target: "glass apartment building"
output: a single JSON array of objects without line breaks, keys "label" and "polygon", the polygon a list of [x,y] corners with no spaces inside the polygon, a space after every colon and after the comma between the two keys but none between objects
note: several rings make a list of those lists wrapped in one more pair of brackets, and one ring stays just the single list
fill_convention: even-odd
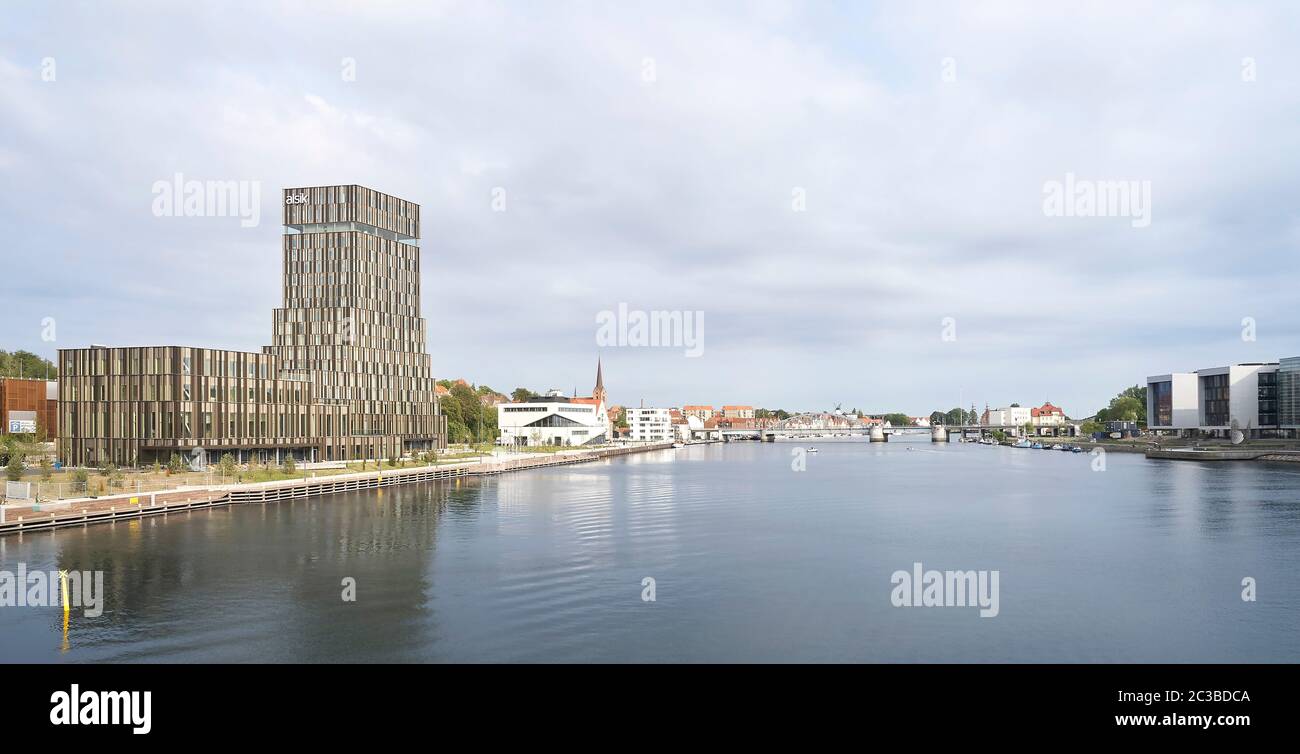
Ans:
[{"label": "glass apartment building", "polygon": [[1300,429],[1300,357],[1280,358],[1276,385],[1278,420],[1278,425],[1284,429],[1294,430]]},{"label": "glass apartment building", "polygon": [[285,189],[284,194],[283,305],[273,310],[272,344],[255,353],[180,346],[60,349],[59,456],[69,466],[165,462],[174,453],[190,459],[230,453],[239,461],[280,462],[287,454],[303,462],[383,458],[445,446],[445,418],[440,413],[420,305],[419,205],[357,185]]}]

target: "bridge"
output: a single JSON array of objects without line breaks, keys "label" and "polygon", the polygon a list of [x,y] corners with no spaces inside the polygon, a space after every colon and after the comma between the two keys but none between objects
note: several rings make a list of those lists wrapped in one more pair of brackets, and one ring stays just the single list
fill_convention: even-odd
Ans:
[{"label": "bridge", "polygon": [[815,437],[842,437],[867,436],[871,442],[886,442],[891,435],[918,434],[929,434],[933,442],[947,442],[953,432],[964,438],[969,434],[979,437],[1001,430],[1007,434],[1015,436],[1023,433],[1023,427],[1010,425],[933,425],[929,427],[904,426],[895,427],[884,424],[865,421],[860,418],[838,414],[813,412],[794,415],[764,428],[719,430],[723,440],[753,439],[772,442],[779,438],[797,439]]}]

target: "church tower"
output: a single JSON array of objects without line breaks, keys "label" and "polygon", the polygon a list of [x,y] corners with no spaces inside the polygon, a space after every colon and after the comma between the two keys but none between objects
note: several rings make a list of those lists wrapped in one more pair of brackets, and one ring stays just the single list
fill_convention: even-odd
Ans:
[{"label": "church tower", "polygon": [[602,369],[600,360],[598,356],[598,365],[595,386],[593,390],[592,396],[596,401],[608,405],[606,393],[603,383]]}]

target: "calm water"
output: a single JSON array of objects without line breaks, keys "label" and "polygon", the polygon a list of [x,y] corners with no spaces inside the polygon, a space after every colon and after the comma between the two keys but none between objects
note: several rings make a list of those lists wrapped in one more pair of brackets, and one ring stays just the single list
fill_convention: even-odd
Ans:
[{"label": "calm water", "polygon": [[[107,574],[106,612],[96,619],[73,612],[65,644],[60,608],[0,607],[0,661],[331,662],[486,661],[1300,661],[1300,466],[1149,461],[1137,455],[1109,454],[1106,471],[1094,472],[1089,455],[927,442],[820,441],[804,472],[791,471],[791,443],[702,446],[473,481],[421,485],[293,503],[257,505],[0,539],[0,569],[103,569]],[[897,608],[890,605],[891,574],[919,561],[936,570],[999,570],[1000,615],[982,619],[975,608]],[[1243,603],[1241,580],[1257,579],[1259,601]],[[343,578],[356,578],[356,602],[341,599]],[[655,602],[641,600],[645,577],[655,578]]]}]

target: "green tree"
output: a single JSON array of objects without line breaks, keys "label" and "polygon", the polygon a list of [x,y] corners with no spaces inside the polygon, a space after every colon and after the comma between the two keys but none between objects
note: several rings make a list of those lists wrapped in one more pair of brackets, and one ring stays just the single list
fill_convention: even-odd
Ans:
[{"label": "green tree", "polygon": [[226,477],[231,477],[235,476],[236,466],[236,461],[231,453],[224,453],[219,462],[219,468],[221,476]]},{"label": "green tree", "polygon": [[53,467],[49,455],[42,455],[40,462],[40,478],[44,481],[48,482],[52,477]]},{"label": "green tree", "polygon": [[10,453],[8,462],[6,466],[6,476],[9,481],[20,481],[24,473],[23,456],[20,452],[15,451]]},{"label": "green tree", "polygon": [[11,353],[0,349],[0,377],[18,377],[34,379],[57,379],[58,374],[57,368],[52,362],[29,351],[19,350]]},{"label": "green tree", "polygon": [[284,456],[281,465],[281,471],[286,475],[293,475],[296,471],[296,462],[292,454],[290,453]]},{"label": "green tree", "polygon": [[890,413],[883,416],[884,420],[889,422],[894,427],[901,427],[912,426],[912,420],[908,415],[900,413]]},{"label": "green tree", "polygon": [[167,470],[168,474],[178,474],[184,472],[185,466],[179,454],[173,453],[170,457],[167,466]]},{"label": "green tree", "polygon": [[83,492],[88,492],[89,474],[85,469],[76,469],[72,474],[73,485],[75,490]]}]

